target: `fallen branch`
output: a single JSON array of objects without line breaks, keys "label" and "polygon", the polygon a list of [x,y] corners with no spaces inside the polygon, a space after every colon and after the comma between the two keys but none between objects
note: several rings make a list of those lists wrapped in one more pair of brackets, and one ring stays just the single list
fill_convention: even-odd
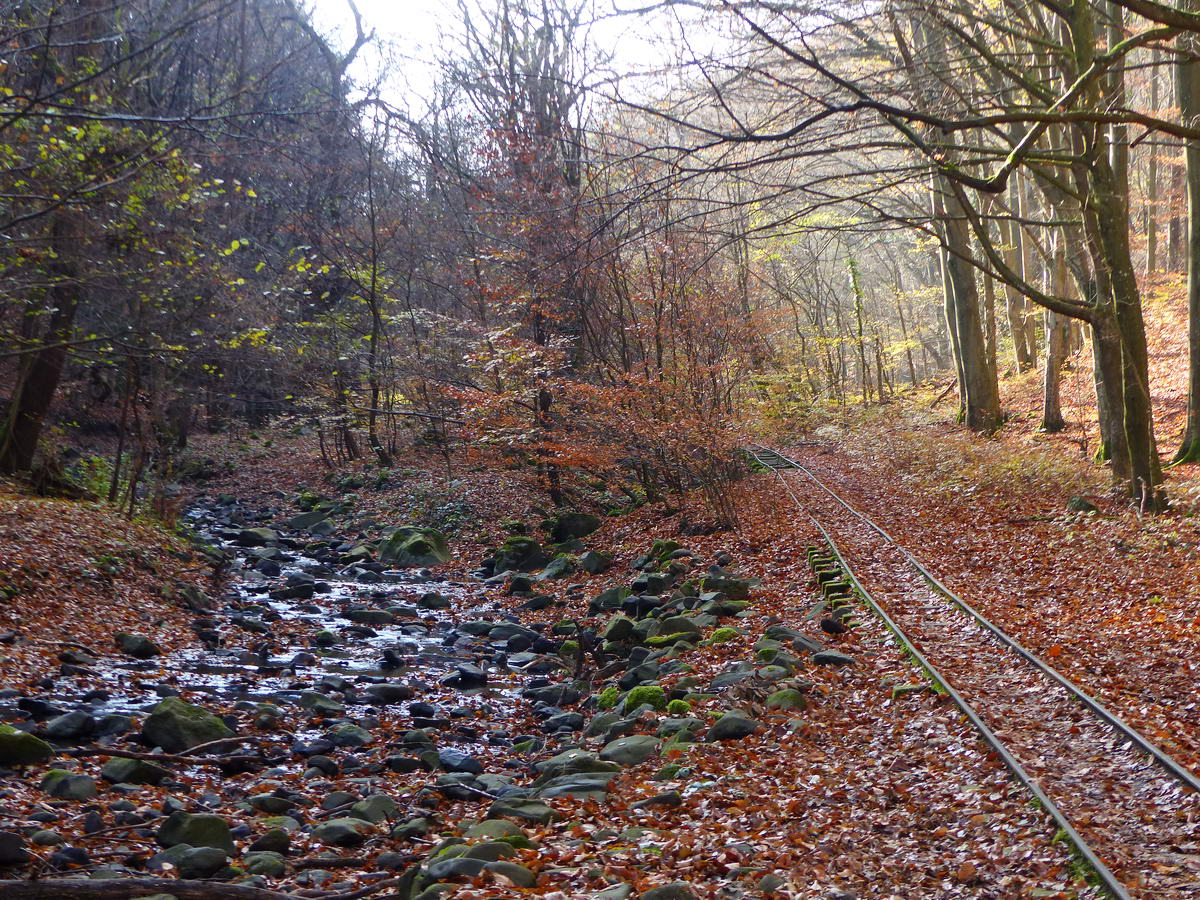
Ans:
[{"label": "fallen branch", "polygon": [[51,878],[31,881],[11,880],[0,881],[0,895],[6,900],[124,900],[156,894],[168,894],[180,900],[294,900],[294,895],[266,889],[207,881],[154,878],[88,880],[75,878],[63,879]]},{"label": "fallen branch", "polygon": [[[211,881],[152,878],[111,879],[49,878],[37,880],[0,880],[0,896],[7,900],[125,900],[157,894],[166,894],[181,900],[297,900],[307,895],[288,893],[268,889]],[[357,900],[382,890],[403,885],[405,877],[401,876],[350,892],[321,894],[321,900]]]},{"label": "fallen branch", "polygon": [[242,754],[217,757],[198,757],[191,755],[204,751],[251,742],[260,743],[260,738],[249,736],[222,739],[202,744],[178,754],[143,752],[101,747],[83,748],[65,751],[65,755],[76,758],[96,756],[107,756],[134,759],[144,761],[181,764],[228,765],[252,762],[276,762],[283,758],[267,758],[259,751],[258,755]]},{"label": "fallen branch", "polygon": [[934,408],[950,393],[952,389],[956,387],[957,383],[956,381],[951,381],[947,386],[930,405],[930,409]]}]

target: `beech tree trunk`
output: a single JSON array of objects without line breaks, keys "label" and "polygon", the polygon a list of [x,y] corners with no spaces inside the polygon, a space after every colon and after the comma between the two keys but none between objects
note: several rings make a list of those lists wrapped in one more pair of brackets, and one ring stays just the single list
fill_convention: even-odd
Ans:
[{"label": "beech tree trunk", "polygon": [[[1200,462],[1200,268],[1200,148],[1200,141],[1186,141],[1184,150],[1186,178],[1187,224],[1186,256],[1188,311],[1188,393],[1186,425],[1180,446],[1171,461],[1171,465]],[[1182,123],[1191,126],[1200,120],[1200,67],[1195,56],[1200,44],[1196,34],[1188,33],[1178,38],[1180,51],[1176,75],[1177,100]],[[1180,8],[1194,12],[1199,5],[1196,0],[1181,0]]]},{"label": "beech tree trunk", "polygon": [[79,298],[80,289],[74,258],[75,229],[64,214],[59,214],[51,227],[50,246],[54,254],[46,266],[49,283],[42,308],[49,314],[49,321],[39,340],[42,348],[33,350],[22,357],[3,433],[0,437],[0,473],[11,474],[27,471],[32,467],[47,414],[56,393],[68,355]]},{"label": "beech tree trunk", "polygon": [[992,432],[1002,423],[995,370],[989,366],[974,268],[969,261],[971,250],[968,221],[957,197],[939,174],[934,181],[934,214],[940,213],[940,226],[945,246],[942,256],[946,317],[959,378],[961,415],[964,423],[974,431]]}]

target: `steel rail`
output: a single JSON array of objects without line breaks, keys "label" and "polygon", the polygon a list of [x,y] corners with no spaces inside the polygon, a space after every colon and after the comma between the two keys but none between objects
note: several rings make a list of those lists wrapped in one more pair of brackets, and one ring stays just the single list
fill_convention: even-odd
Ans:
[{"label": "steel rail", "polygon": [[[929,660],[874,598],[855,574],[832,535],[804,506],[780,470],[751,449],[750,454],[761,464],[772,469],[792,501],[822,535],[839,561],[849,579],[870,609],[901,642],[903,646],[940,686],[998,756],[1017,782],[1032,794],[1090,867],[1105,889],[1118,900],[1133,900],[1126,888],[1038,783],[1024,768],[966,699],[959,693],[937,667]],[[754,444],[759,448],[798,468],[798,463],[762,445]]]},{"label": "steel rail", "polygon": [[1106,722],[1141,750],[1178,781],[1194,791],[1200,792],[1200,777],[1180,763],[1064,675],[1047,663],[986,617],[942,582],[919,559],[874,521],[854,507],[828,486],[810,469],[794,459],[761,444],[752,445],[777,457],[805,475],[857,518],[880,535],[900,552],[917,571],[940,593],[1027,662],[1055,681],[1086,706],[1092,713]]}]

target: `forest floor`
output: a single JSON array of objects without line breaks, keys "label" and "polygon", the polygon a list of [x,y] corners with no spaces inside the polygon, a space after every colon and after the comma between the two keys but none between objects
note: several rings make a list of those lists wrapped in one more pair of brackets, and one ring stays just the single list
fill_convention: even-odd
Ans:
[{"label": "forest floor", "polygon": [[[541,492],[527,472],[493,457],[410,452],[399,465],[324,466],[313,436],[275,428],[204,437],[197,446],[186,528],[174,531],[91,504],[33,498],[15,484],[0,485],[0,719],[50,742],[25,765],[0,773],[0,878],[126,878],[130,897],[172,890],[172,877],[217,878],[185,896],[219,897],[229,885],[257,885],[279,896],[626,898],[1058,898],[1099,896],[1049,820],[873,618],[836,637],[818,628],[818,593],[804,554],[818,535],[783,501],[771,474],[752,475],[735,486],[739,528],[712,532],[701,509],[650,503],[605,516],[571,551],[596,550],[610,558],[603,571],[487,580],[478,568],[518,526],[543,543]],[[994,439],[972,437],[947,421],[952,411],[918,398],[777,439],[862,511],[874,517],[950,586],[1181,760],[1200,766],[1200,525],[1196,466],[1170,471],[1171,513],[1144,518],[1124,504],[1089,458],[1095,435],[1079,421],[1060,436],[1037,433],[1038,378],[1032,372],[1005,382],[1009,425]],[[355,567],[343,557],[405,523],[438,528],[450,536],[448,561],[424,570]],[[201,762],[145,724],[158,703],[176,695],[221,717],[210,734],[232,736]],[[631,602],[654,576],[700,584],[715,564],[749,605],[669,593],[662,613]],[[579,508],[604,514],[630,499],[618,489],[581,481],[574,485]],[[1174,353],[1175,293],[1166,289],[1151,341],[1162,360]],[[1078,421],[1090,386],[1085,361],[1077,361],[1065,382],[1064,411]],[[1164,437],[1181,427],[1177,380],[1157,379]],[[292,518],[326,501],[329,533],[313,533]],[[158,652],[138,658],[117,632],[147,636]],[[644,560],[655,540],[677,541],[682,552]],[[243,529],[271,528],[262,546],[241,546]],[[1098,511],[1070,513],[1070,498],[1087,497]],[[111,768],[123,758],[153,765],[132,773]],[[194,846],[163,827],[172,814]],[[577,652],[608,637],[600,655]],[[628,697],[637,680],[656,689]],[[0,757],[13,736],[0,727]]]},{"label": "forest floor", "polygon": [[[460,898],[506,897],[1089,897],[1094,895],[1048,817],[1013,782],[952,705],[927,685],[883,629],[869,621],[845,636],[828,637],[810,614],[819,598],[804,556],[814,538],[780,502],[768,476],[753,476],[738,486],[739,530],[695,535],[699,511],[646,505],[602,522],[582,543],[613,558],[607,571],[523,584],[481,581],[473,572],[503,535],[497,523],[520,518],[538,537],[536,496],[517,470],[413,456],[389,481],[324,475],[305,438],[274,436],[222,464],[193,500],[192,528],[234,554],[214,608],[180,641],[166,614],[128,627],[159,642],[162,655],[135,661],[112,645],[119,621],[59,624],[53,638],[86,644],[90,653],[61,667],[46,662],[43,632],[30,613],[2,621],[17,633],[6,654],[41,652],[42,668],[5,669],[4,717],[50,740],[52,756],[3,781],[0,830],[18,837],[24,857],[12,875],[138,877],[138,889],[169,890],[151,876],[240,878],[276,891],[435,897],[441,884]],[[222,746],[213,762],[197,763],[177,752],[155,756],[154,784],[117,782],[104,753],[148,754],[156,740],[141,731],[161,697],[176,695],[220,715],[244,745]],[[437,522],[453,533],[451,560],[423,575],[360,581],[330,562],[330,547],[378,537],[384,524]],[[672,599],[670,619],[601,595],[666,567],[680,579],[698,580],[719,560],[729,577],[750,590],[746,608]],[[215,852],[169,846],[165,815],[219,816]],[[339,502],[333,535],[311,535],[286,523],[320,494]],[[571,645],[623,618],[633,616],[580,671]],[[250,526],[271,526],[279,537],[265,548],[239,548],[231,536]],[[655,539],[677,540],[688,553],[633,568]],[[640,678],[663,690],[626,710],[627,688]],[[307,577],[327,584],[304,602],[282,597]],[[405,655],[400,669],[384,670],[378,655],[391,646]],[[487,676],[482,688],[454,682],[464,666]],[[821,645],[834,652],[825,665],[809,659]],[[682,631],[652,638],[661,620]],[[55,767],[82,778],[45,777]],[[619,688],[603,689],[644,665]]]}]

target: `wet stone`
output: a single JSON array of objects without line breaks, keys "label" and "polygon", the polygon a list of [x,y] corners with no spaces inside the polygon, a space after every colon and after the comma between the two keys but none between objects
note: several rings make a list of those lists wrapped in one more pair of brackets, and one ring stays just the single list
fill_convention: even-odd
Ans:
[{"label": "wet stone", "polygon": [[446,748],[438,752],[439,765],[448,772],[461,772],[476,775],[482,774],[484,770],[483,765],[476,759],[458,750]]},{"label": "wet stone", "polygon": [[68,741],[83,740],[91,737],[96,731],[97,723],[94,717],[85,710],[76,710],[57,717],[47,723],[45,730],[46,737],[55,741]]}]

